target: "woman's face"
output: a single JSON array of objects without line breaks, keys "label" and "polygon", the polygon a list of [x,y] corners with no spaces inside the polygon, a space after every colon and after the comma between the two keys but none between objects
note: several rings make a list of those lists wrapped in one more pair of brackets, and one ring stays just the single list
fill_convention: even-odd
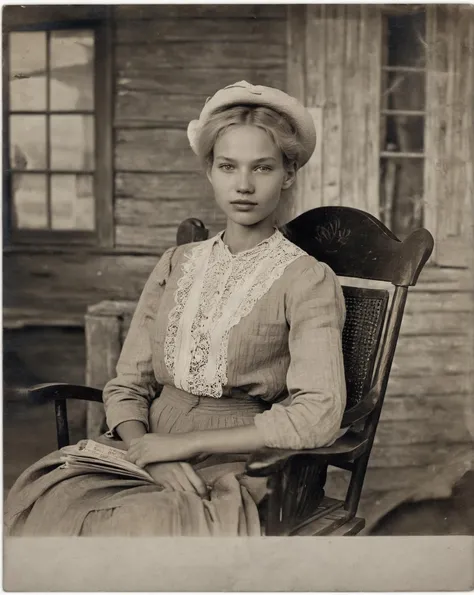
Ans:
[{"label": "woman's face", "polygon": [[214,161],[208,172],[208,176],[214,190],[215,198],[219,206],[230,220],[243,226],[253,226],[270,219],[279,203],[282,189],[288,189],[294,181],[294,174],[285,170],[281,151],[263,129],[252,125],[232,125],[219,136],[214,146]]}]

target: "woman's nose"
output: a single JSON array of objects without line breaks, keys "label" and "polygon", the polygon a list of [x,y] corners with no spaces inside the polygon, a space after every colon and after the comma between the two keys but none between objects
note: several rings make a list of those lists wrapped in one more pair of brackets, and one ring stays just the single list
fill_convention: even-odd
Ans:
[{"label": "woman's nose", "polygon": [[237,188],[237,192],[245,194],[252,194],[254,191],[254,186],[253,181],[251,175],[247,172],[242,172],[238,178]]}]

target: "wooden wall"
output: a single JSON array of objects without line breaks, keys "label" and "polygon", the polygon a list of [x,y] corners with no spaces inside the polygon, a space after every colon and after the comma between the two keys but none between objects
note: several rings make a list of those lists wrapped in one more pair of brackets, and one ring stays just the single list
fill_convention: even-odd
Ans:
[{"label": "wooden wall", "polygon": [[442,266],[474,266],[473,238],[474,214],[474,7],[470,5],[458,5],[442,6],[430,6],[427,33],[428,53],[427,92],[427,124],[425,144],[427,154],[425,174],[426,202],[426,224],[434,231],[437,241],[433,261]]},{"label": "wooden wall", "polygon": [[380,98],[381,23],[380,10],[377,6],[361,5],[293,5],[289,7],[289,28],[290,32],[288,82],[288,90],[307,105],[313,115],[318,134],[318,145],[312,159],[302,172],[298,181],[298,196],[294,214],[322,205],[349,204],[378,215],[378,185]]},{"label": "wooden wall", "polygon": [[[472,240],[473,211],[472,207],[474,170],[473,145],[474,10],[470,7],[434,6],[427,9],[427,47],[428,57],[426,111],[425,224],[434,236],[437,249],[409,298],[384,407],[365,484],[362,511],[372,520],[419,490],[422,497],[446,496],[454,482],[472,463],[471,449],[474,436],[473,386],[474,336],[474,248]],[[339,204],[361,208],[379,216],[379,130],[384,6],[350,6],[294,5],[289,8],[288,89],[312,110],[319,137],[317,149],[300,182],[294,213],[327,204]],[[341,494],[346,483],[342,473],[331,474],[331,487]]]},{"label": "wooden wall", "polygon": [[[209,184],[187,142],[186,128],[190,119],[198,117],[206,98],[223,86],[241,80],[284,88],[286,83],[286,7],[282,5],[117,5],[112,8],[112,48],[114,101],[114,212],[115,246],[111,249],[85,249],[16,247],[6,253],[4,259],[7,324],[12,327],[28,324],[83,325],[86,307],[103,299],[136,299],[159,255],[175,242],[177,225],[187,216],[201,217],[213,233],[223,228],[224,219],[214,205]],[[46,6],[34,17],[41,21],[53,19]],[[97,16],[94,7],[78,12],[78,19]],[[16,22],[24,22],[29,8],[16,16]],[[67,18],[54,8],[55,19]]]},{"label": "wooden wall", "polygon": [[213,200],[211,190],[188,144],[186,128],[190,120],[197,117],[207,97],[223,86],[241,80],[280,87],[285,85],[286,62],[285,7],[240,5],[216,6],[116,6],[115,12],[116,99],[115,103],[116,167],[116,245],[125,248],[141,247],[161,251],[173,242],[177,225],[186,217],[192,215],[202,218],[213,232],[220,230],[224,221]]}]

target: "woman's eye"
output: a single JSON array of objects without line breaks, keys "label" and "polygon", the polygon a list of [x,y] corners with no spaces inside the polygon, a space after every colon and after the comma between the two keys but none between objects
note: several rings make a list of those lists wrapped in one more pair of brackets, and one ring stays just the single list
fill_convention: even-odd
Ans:
[{"label": "woman's eye", "polygon": [[258,170],[256,171],[268,172],[272,171],[272,168],[269,166],[265,165],[261,165],[256,168]]},{"label": "woman's eye", "polygon": [[219,169],[223,170],[224,171],[231,171],[233,170],[233,166],[230,164],[224,164],[226,163],[219,165]]}]

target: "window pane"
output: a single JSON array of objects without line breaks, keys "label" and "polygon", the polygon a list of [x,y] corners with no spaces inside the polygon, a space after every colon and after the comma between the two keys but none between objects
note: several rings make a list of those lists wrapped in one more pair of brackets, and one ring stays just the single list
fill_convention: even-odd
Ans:
[{"label": "window pane", "polygon": [[11,33],[9,37],[10,67],[10,110],[37,111],[46,110],[46,32],[22,32],[20,33]]},{"label": "window pane", "polygon": [[394,158],[382,159],[381,166],[380,192],[381,206],[381,217],[384,222],[400,239],[404,239],[411,231],[423,225],[424,189],[423,181],[424,175],[424,159]]},{"label": "window pane", "polygon": [[424,110],[425,106],[425,73],[399,72],[384,72],[385,82],[383,96],[383,105],[384,109],[401,110]]},{"label": "window pane", "polygon": [[47,162],[46,157],[46,120],[45,116],[18,116],[10,116],[10,168],[24,170],[29,169],[46,169]]},{"label": "window pane", "polygon": [[81,174],[65,175],[60,174],[51,176],[51,193],[52,229],[72,230],[93,230],[95,226],[95,212],[93,180],[93,176]]},{"label": "window pane", "polygon": [[424,67],[426,63],[426,43],[425,20],[425,11],[413,14],[392,16],[387,18],[388,34],[388,65],[395,66]]},{"label": "window pane", "polygon": [[33,174],[17,173],[12,175],[13,214],[12,214],[13,226],[18,229],[43,229],[47,228],[47,190],[46,175],[42,174]]},{"label": "window pane", "polygon": [[422,153],[424,144],[424,120],[423,116],[387,116],[385,119],[386,130],[385,143],[383,150],[407,153]]},{"label": "window pane", "polygon": [[93,80],[94,52],[94,36],[92,31],[56,31],[51,34],[51,45],[50,64],[51,68],[50,93],[52,110],[94,110]]},{"label": "window pane", "polygon": [[92,170],[94,167],[94,121],[93,116],[50,116],[51,136],[51,169],[62,170]]}]

